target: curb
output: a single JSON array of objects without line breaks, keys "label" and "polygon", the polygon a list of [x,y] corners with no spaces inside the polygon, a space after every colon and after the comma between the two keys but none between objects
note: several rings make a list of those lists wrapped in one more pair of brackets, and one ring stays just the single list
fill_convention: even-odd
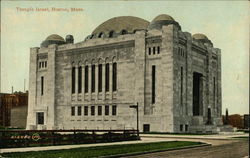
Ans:
[{"label": "curb", "polygon": [[147,154],[160,152],[171,151],[185,149],[197,148],[201,147],[212,146],[212,144],[200,144],[202,145],[197,145],[182,147],[173,148],[160,150],[155,150],[142,152],[138,152],[123,154],[119,154],[115,155],[103,156],[99,158],[116,158],[126,156],[133,156]]}]

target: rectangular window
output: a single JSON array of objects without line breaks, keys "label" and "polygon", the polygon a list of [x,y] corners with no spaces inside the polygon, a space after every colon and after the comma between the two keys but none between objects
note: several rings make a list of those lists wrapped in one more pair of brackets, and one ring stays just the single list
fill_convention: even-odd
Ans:
[{"label": "rectangular window", "polygon": [[182,106],[183,104],[183,67],[181,67],[181,87],[180,100]]},{"label": "rectangular window", "polygon": [[109,90],[109,64],[108,62],[105,66],[105,91],[108,92]]},{"label": "rectangular window", "polygon": [[157,53],[160,54],[160,47],[158,45],[157,49]]},{"label": "rectangular window", "polygon": [[99,64],[98,67],[98,92],[102,92],[102,64]]},{"label": "rectangular window", "polygon": [[47,66],[47,61],[45,61],[45,69]]},{"label": "rectangular window", "polygon": [[82,111],[82,107],[80,106],[78,106],[78,116],[81,116]]},{"label": "rectangular window", "polygon": [[85,79],[84,83],[85,81],[85,86],[84,87],[85,93],[88,93],[88,80],[89,82],[88,78],[89,74],[88,76],[88,66],[85,66]]},{"label": "rectangular window", "polygon": [[44,124],[44,112],[37,112],[37,124],[42,125]]},{"label": "rectangular window", "polygon": [[42,62],[42,69],[44,66],[44,62]]},{"label": "rectangular window", "polygon": [[149,47],[148,50],[149,51],[149,55],[151,55],[151,47]]},{"label": "rectangular window", "polygon": [[109,106],[107,104],[105,107],[105,115],[109,115]]},{"label": "rectangular window", "polygon": [[41,68],[41,62],[39,62],[39,68]]},{"label": "rectangular window", "polygon": [[79,66],[78,71],[78,93],[82,93],[82,68],[83,67]]},{"label": "rectangular window", "polygon": [[75,67],[72,67],[72,72],[71,75],[72,73],[71,79],[72,77],[72,94],[75,93]]},{"label": "rectangular window", "polygon": [[183,131],[183,126],[184,125],[180,124],[180,131]]},{"label": "rectangular window", "polygon": [[41,95],[45,94],[44,93],[44,77],[42,75],[41,80]]},{"label": "rectangular window", "polygon": [[155,77],[156,67],[154,64],[152,67],[152,104],[156,103],[155,102]]},{"label": "rectangular window", "polygon": [[91,74],[91,92],[95,92],[95,65],[92,65]]},{"label": "rectangular window", "polygon": [[118,106],[114,105],[112,107],[112,115],[117,115],[117,107]]},{"label": "rectangular window", "polygon": [[214,106],[216,103],[216,99],[215,101],[216,95],[216,88],[215,77],[213,77],[213,94]]},{"label": "rectangular window", "polygon": [[155,47],[153,47],[153,54],[155,54]]},{"label": "rectangular window", "polygon": [[102,106],[98,106],[98,114],[99,116],[102,115]]},{"label": "rectangular window", "polygon": [[113,80],[112,86],[112,90],[115,91],[117,90],[117,63],[113,63],[113,71],[112,82]]},{"label": "rectangular window", "polygon": [[88,106],[84,106],[84,115],[87,116],[88,114]]},{"label": "rectangular window", "polygon": [[75,107],[71,107],[71,116],[75,116]]},{"label": "rectangular window", "polygon": [[185,127],[185,131],[188,131],[188,125],[186,123]]},{"label": "rectangular window", "polygon": [[91,115],[94,116],[95,114],[95,106],[91,106]]}]

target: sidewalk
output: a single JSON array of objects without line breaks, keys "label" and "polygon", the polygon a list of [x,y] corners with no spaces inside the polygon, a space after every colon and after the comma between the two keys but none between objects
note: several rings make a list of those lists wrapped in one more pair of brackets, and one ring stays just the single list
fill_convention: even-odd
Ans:
[{"label": "sidewalk", "polygon": [[34,147],[16,148],[12,148],[0,149],[0,153],[15,152],[21,152],[36,151],[53,150],[69,149],[74,148],[87,147],[102,146],[117,145],[130,144],[147,143],[155,142],[168,141],[172,141],[170,140],[166,140],[159,138],[142,138],[142,140],[132,141],[115,142],[109,143],[104,143],[90,144],[86,144],[68,145],[64,145],[52,146]]},{"label": "sidewalk", "polygon": [[225,133],[209,135],[181,135],[175,134],[177,135],[171,134],[142,134],[139,136],[144,137],[152,137],[157,138],[155,137],[162,138],[178,138],[195,139],[215,139],[213,140],[220,139],[218,140],[230,139],[234,137],[250,136],[249,135],[248,133],[241,133],[231,132],[229,133]]}]

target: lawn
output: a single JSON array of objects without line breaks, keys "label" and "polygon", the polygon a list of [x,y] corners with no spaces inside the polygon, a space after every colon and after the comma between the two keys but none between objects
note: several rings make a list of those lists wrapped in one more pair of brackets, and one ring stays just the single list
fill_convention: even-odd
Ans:
[{"label": "lawn", "polygon": [[140,153],[154,151],[159,151],[177,148],[191,146],[205,144],[200,142],[177,141],[172,141],[171,142],[167,142],[145,143],[137,144],[115,145],[107,146],[89,147],[85,147],[70,149],[61,150],[43,151],[22,152],[16,153],[5,153],[1,155],[4,157],[8,157],[29,158],[60,158],[81,158],[87,158],[105,156],[123,154]]}]

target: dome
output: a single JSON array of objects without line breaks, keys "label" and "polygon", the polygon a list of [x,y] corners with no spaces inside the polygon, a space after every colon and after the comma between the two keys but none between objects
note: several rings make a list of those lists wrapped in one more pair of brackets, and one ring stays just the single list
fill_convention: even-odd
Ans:
[{"label": "dome", "polygon": [[174,18],[173,18],[170,16],[166,14],[162,14],[160,15],[159,15],[152,20],[152,22],[164,20],[173,21],[175,21]]},{"label": "dome", "polygon": [[212,45],[213,45],[213,44],[208,38],[206,35],[199,33],[195,34],[192,35],[192,36],[194,39],[199,41],[203,43],[208,43]]},{"label": "dome", "polygon": [[203,34],[197,33],[198,34],[194,34],[192,37],[195,39],[200,40],[208,40],[207,36]]},{"label": "dome", "polygon": [[179,28],[177,29],[181,29],[181,28],[178,22],[175,21],[174,18],[173,18],[170,16],[166,14],[162,14],[160,15],[159,15],[153,19],[148,27],[148,30],[156,29],[161,30],[162,28],[162,26],[167,25],[173,24]]},{"label": "dome", "polygon": [[121,34],[132,33],[136,30],[146,29],[149,24],[149,22],[143,19],[137,17],[129,16],[121,16],[119,17],[115,17],[108,20],[99,25],[92,33],[92,35],[91,39],[93,36],[98,37],[103,37],[108,36],[108,37],[112,36],[116,34]]},{"label": "dome", "polygon": [[41,47],[48,47],[48,45],[52,44],[56,44],[60,45],[61,44],[65,44],[65,40],[60,36],[56,34],[53,34],[49,36],[41,43]]},{"label": "dome", "polygon": [[62,37],[56,34],[53,34],[49,36],[44,40],[48,41],[50,40],[53,41],[65,41]]}]

